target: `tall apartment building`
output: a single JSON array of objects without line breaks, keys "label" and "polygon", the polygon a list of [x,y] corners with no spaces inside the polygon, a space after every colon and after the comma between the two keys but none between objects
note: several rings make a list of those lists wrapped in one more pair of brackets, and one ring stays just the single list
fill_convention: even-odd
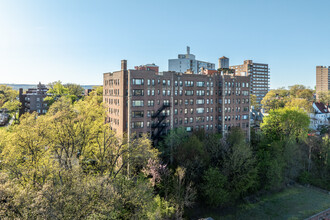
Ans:
[{"label": "tall apartment building", "polygon": [[319,92],[328,92],[330,88],[330,76],[329,78],[330,72],[330,65],[329,67],[325,66],[316,66],[316,94],[318,95]]},{"label": "tall apartment building", "polygon": [[20,116],[26,112],[33,113],[31,112],[36,112],[39,114],[44,114],[47,112],[48,108],[47,103],[43,102],[44,98],[48,96],[47,94],[48,88],[43,84],[39,83],[36,88],[29,88],[24,94],[22,88],[19,89],[19,99],[22,105],[21,106],[19,112],[19,116]]},{"label": "tall apartment building", "polygon": [[268,92],[269,90],[269,71],[268,64],[255,63],[251,60],[245,60],[243,64],[241,65],[230,66],[230,68],[235,70],[235,74],[237,75],[246,76],[250,76],[251,78],[251,94],[256,95],[257,99],[257,101],[260,105],[262,99],[263,99]]},{"label": "tall apartment building", "polygon": [[190,47],[187,47],[187,53],[185,54],[180,54],[178,55],[178,59],[169,59],[168,64],[168,70],[170,71],[174,71],[180,73],[191,72],[195,74],[196,74],[200,73],[201,69],[201,68],[213,70],[215,69],[215,64],[213,63],[202,61],[196,60],[195,55],[191,54],[190,53]]},{"label": "tall apartment building", "polygon": [[240,127],[245,131],[248,138],[250,133],[249,116],[250,77],[246,76],[237,76],[218,72],[206,74],[192,74],[172,72],[157,72],[149,70],[131,70],[127,69],[127,62],[123,59],[121,70],[116,72],[104,73],[104,85],[103,100],[107,107],[107,121],[115,131],[119,134],[127,133],[132,134],[150,133],[151,137],[155,139],[161,135],[166,134],[168,130],[179,127],[183,127],[190,132],[194,130],[203,129],[207,132],[220,132],[224,134],[232,127],[236,126]]}]

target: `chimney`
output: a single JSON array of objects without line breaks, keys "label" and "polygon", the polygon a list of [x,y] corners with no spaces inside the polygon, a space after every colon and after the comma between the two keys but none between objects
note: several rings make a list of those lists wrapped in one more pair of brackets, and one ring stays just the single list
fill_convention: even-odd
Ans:
[{"label": "chimney", "polygon": [[127,70],[127,60],[121,60],[121,70]]},{"label": "chimney", "polygon": [[190,48],[191,47],[187,46],[187,55],[191,54],[190,53]]}]

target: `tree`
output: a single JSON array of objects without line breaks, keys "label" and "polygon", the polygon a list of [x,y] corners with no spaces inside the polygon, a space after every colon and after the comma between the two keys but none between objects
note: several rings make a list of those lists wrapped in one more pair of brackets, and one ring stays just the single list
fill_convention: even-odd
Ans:
[{"label": "tree", "polygon": [[282,140],[286,138],[286,137],[290,137],[294,138],[298,141],[299,138],[303,138],[307,137],[308,128],[310,123],[308,115],[302,110],[298,108],[283,108],[281,109],[275,109],[270,111],[268,116],[264,117],[264,121],[261,125],[261,129],[264,134],[272,141],[277,140]]},{"label": "tree", "polygon": [[13,90],[12,87],[10,87],[6,85],[0,85],[0,108],[3,108],[3,105],[7,102],[15,102],[18,95],[18,91]]},{"label": "tree", "polygon": [[311,112],[312,110],[312,103],[307,100],[308,99],[298,98],[293,98],[289,100],[285,105],[285,107],[291,108],[296,107],[302,109],[307,112]]},{"label": "tree", "polygon": [[266,94],[266,95],[261,102],[261,103],[266,111],[273,109],[283,108],[287,102],[289,93],[288,91],[282,88],[283,89],[271,90]]},{"label": "tree", "polygon": [[227,180],[226,176],[225,176],[220,172],[218,168],[213,168],[211,167],[205,172],[203,176],[204,184],[202,185],[202,189],[205,200],[207,204],[213,206],[217,206],[222,205],[228,202],[230,194],[227,190],[226,188],[228,183]]},{"label": "tree", "polygon": [[318,98],[317,98],[319,102],[321,102],[325,104],[329,104],[330,102],[330,93],[329,91],[327,92],[319,92],[317,95]]},{"label": "tree", "polygon": [[227,177],[228,183],[228,190],[230,193],[230,197],[233,201],[244,195],[250,190],[256,186],[257,180],[257,174],[256,161],[251,148],[245,141],[245,137],[242,131],[238,128],[233,128],[230,132],[226,138],[228,145],[224,146],[223,151],[223,162],[221,166],[221,170],[223,174]]},{"label": "tree", "polygon": [[73,95],[78,98],[81,97],[84,90],[84,88],[77,84],[71,83],[66,83],[68,84],[64,84],[64,87],[68,89],[68,94]]},{"label": "tree", "polygon": [[257,102],[257,96],[252,94],[250,94],[250,102],[252,107],[253,105],[255,109],[259,109],[260,107],[260,106]]}]

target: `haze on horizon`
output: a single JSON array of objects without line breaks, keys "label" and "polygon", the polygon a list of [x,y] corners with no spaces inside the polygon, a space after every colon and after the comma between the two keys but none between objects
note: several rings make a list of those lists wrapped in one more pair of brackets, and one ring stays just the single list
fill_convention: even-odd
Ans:
[{"label": "haze on horizon", "polygon": [[154,63],[159,65],[162,72],[168,69],[168,59],[177,57],[178,53],[185,53],[186,46],[190,46],[197,59],[215,63],[220,56],[230,57],[230,65],[237,65],[248,59],[263,63],[268,63],[270,68],[270,87],[275,88],[297,84],[301,84],[314,88],[315,84],[315,65],[330,65],[330,45],[329,10],[330,2],[325,0],[316,1],[296,0],[260,1],[256,0],[246,1],[241,0],[225,1],[210,0],[202,1],[175,0],[163,1],[144,0],[140,1],[114,1],[60,0],[56,1],[42,0],[0,0],[0,83],[21,83],[28,84],[47,83],[60,80],[64,83],[92,84],[97,85],[102,84],[103,73],[120,70],[120,60],[127,59],[129,69],[141,64]]}]

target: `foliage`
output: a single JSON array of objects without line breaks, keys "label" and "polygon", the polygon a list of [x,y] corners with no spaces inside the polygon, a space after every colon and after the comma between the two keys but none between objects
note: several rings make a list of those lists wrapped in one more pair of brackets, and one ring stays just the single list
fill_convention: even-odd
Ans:
[{"label": "foliage", "polygon": [[276,109],[286,107],[298,107],[303,109],[308,112],[309,112],[312,106],[311,103],[316,100],[314,100],[314,90],[309,89],[302,85],[292,85],[294,86],[290,86],[288,90],[284,88],[280,88],[275,90],[270,90],[263,99],[261,103],[262,103],[263,107],[267,112],[271,110],[272,109]]},{"label": "foliage", "polygon": [[44,101],[48,102],[49,107],[51,105],[57,100],[61,97],[65,97],[64,96],[70,99],[72,103],[76,101],[80,98],[81,98],[83,90],[85,90],[79,85],[70,83],[63,85],[61,81],[56,81],[48,84],[49,89],[47,93],[52,95],[45,98]]},{"label": "foliage", "polygon": [[125,138],[120,138],[111,131],[108,125],[104,124],[105,111],[101,103],[95,98],[90,98],[72,103],[68,97],[64,96],[55,101],[46,114],[38,117],[36,113],[23,115],[20,124],[16,125],[9,131],[1,130],[0,147],[0,176],[0,218],[39,219],[93,219],[97,218],[110,219],[143,219],[148,217],[161,219],[170,218],[174,215],[176,205],[173,200],[168,200],[155,196],[154,189],[149,180],[149,176],[144,176],[141,171],[146,168],[149,160],[158,162],[158,151],[152,147],[149,139],[145,136],[137,139]]},{"label": "foliage", "polygon": [[12,87],[5,85],[0,85],[0,108],[1,108],[5,107],[3,105],[7,102],[15,102],[18,95],[18,91],[12,89]]},{"label": "foliage", "polygon": [[227,191],[226,187],[228,183],[226,177],[220,172],[218,168],[216,168],[210,167],[204,174],[203,179],[205,183],[202,187],[202,190],[204,194],[206,203],[211,206],[217,206],[225,204],[228,202],[230,193]]},{"label": "foliage", "polygon": [[329,104],[330,102],[330,94],[329,90],[328,92],[322,92],[322,91],[318,93],[317,96],[318,101],[323,103],[325,104]]},{"label": "foliage", "polygon": [[269,115],[265,117],[263,123],[261,124],[261,128],[264,133],[269,139],[274,140],[282,140],[286,137],[293,137],[297,139],[306,137],[307,135],[309,124],[309,117],[305,112],[300,109],[296,108],[284,108],[278,109],[270,110]]}]

